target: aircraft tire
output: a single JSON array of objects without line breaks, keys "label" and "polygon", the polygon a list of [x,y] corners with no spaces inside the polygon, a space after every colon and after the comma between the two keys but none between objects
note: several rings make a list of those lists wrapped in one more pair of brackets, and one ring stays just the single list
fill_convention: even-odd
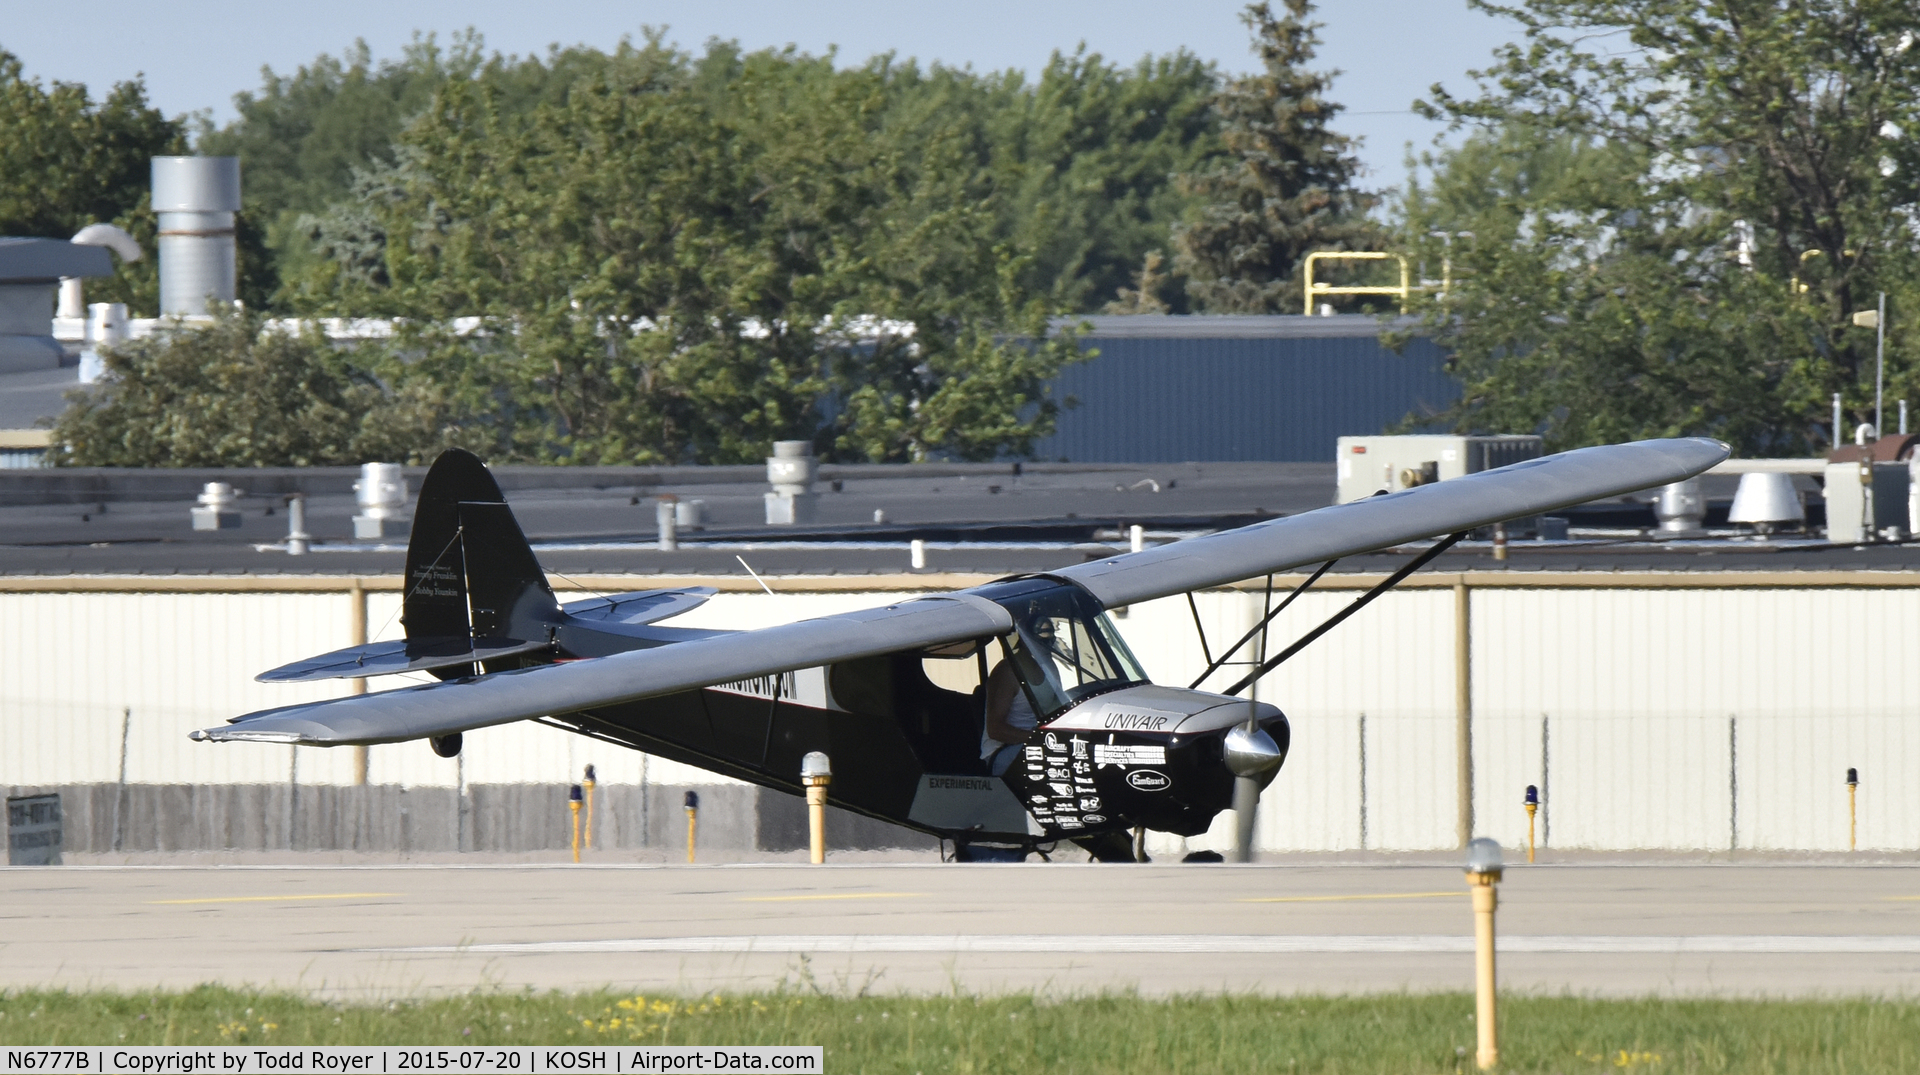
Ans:
[{"label": "aircraft tire", "polygon": [[1116,830],[1091,836],[1073,838],[1072,842],[1088,851],[1098,863],[1136,863],[1133,838],[1130,831]]}]

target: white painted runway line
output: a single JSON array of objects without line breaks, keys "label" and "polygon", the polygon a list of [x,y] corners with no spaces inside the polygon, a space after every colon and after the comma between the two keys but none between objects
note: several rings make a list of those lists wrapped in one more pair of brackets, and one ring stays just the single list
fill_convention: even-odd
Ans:
[{"label": "white painted runway line", "polygon": [[[964,935],[876,934],[872,935],[734,935],[367,948],[352,951],[394,954],[439,954],[826,953],[1281,954],[1289,953],[1376,954],[1471,953],[1474,938],[1462,935]],[[1496,948],[1502,953],[1613,954],[1920,954],[1920,936],[1722,935],[1670,936],[1620,935],[1536,935],[1500,937]]]}]

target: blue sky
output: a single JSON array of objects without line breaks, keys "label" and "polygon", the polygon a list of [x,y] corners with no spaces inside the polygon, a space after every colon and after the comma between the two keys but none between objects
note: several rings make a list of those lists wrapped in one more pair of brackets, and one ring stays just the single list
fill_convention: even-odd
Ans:
[{"label": "blue sky", "polygon": [[[490,48],[509,53],[543,53],[551,43],[610,46],[645,25],[667,26],[671,40],[694,49],[712,37],[733,38],[750,48],[791,44],[816,54],[835,44],[849,63],[883,51],[981,69],[1037,69],[1055,48],[1070,52],[1080,42],[1115,61],[1184,48],[1236,72],[1254,66],[1236,1],[1218,0],[1148,3],[1135,0],[976,0],[963,6],[866,0],[761,2],[742,0],[567,0],[561,3],[431,0],[328,0],[318,3],[175,0],[162,4],[101,0],[75,8],[53,3],[6,0],[0,46],[19,55],[31,77],[85,82],[97,92],[114,82],[144,72],[151,99],[169,113],[210,110],[217,121],[232,116],[231,95],[259,84],[262,65],[286,72],[323,52],[338,52],[363,37],[378,56],[394,56],[416,30],[446,34],[470,26],[482,32]],[[1321,66],[1343,70],[1333,96],[1349,108],[1338,129],[1363,138],[1370,187],[1392,186],[1403,178],[1404,144],[1424,148],[1440,130],[1408,112],[1409,102],[1438,80],[1458,92],[1468,89],[1467,70],[1484,65],[1493,47],[1514,35],[1506,25],[1467,9],[1464,0],[1331,0],[1315,16],[1325,24]]]}]

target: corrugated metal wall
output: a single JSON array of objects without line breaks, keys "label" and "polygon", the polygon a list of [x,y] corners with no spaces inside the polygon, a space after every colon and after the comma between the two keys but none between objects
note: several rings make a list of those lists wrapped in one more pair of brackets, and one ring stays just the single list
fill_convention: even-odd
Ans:
[{"label": "corrugated metal wall", "polygon": [[1847,848],[1845,769],[1861,769],[1860,842],[1865,847],[1920,848],[1920,783],[1906,778],[1920,767],[1920,623],[1920,589],[1612,590],[1487,590],[1474,593],[1474,678],[1478,812],[1492,833],[1508,840],[1525,837],[1519,792],[1528,782],[1548,786],[1552,840],[1564,846],[1631,847]]},{"label": "corrugated metal wall", "polygon": [[[351,598],[337,593],[0,593],[0,785],[64,785],[118,782],[124,732],[128,783],[261,783],[348,784],[354,779],[350,749],[192,743],[186,734],[241,713],[346,693],[346,682],[294,685],[259,685],[252,676],[273,666],[350,644]],[[640,783],[671,784],[712,784],[732,781],[670,761],[653,759],[540,725],[520,724],[471,732],[459,760],[440,759],[419,743],[370,747],[369,782],[419,786],[569,782],[592,762],[603,782]],[[675,621],[686,626],[760,626],[886,602],[896,593],[720,595],[709,606]],[[375,592],[366,596],[370,638],[401,638],[397,594]],[[375,690],[400,684],[398,677],[373,683]]]},{"label": "corrugated metal wall", "polygon": [[[1539,835],[1548,846],[1611,849],[1846,849],[1846,767],[1860,768],[1859,837],[1862,848],[1920,849],[1920,692],[1920,588],[1653,588],[1625,575],[1603,587],[1470,589],[1475,829],[1513,847],[1525,841],[1522,789],[1536,783],[1544,793]],[[0,593],[0,785],[110,784],[118,780],[124,723],[131,784],[346,784],[352,779],[350,750],[189,743],[186,733],[243,711],[330,694],[329,686],[271,687],[251,682],[255,671],[347,643],[351,602],[346,594]],[[1297,657],[1258,688],[1293,719],[1293,754],[1262,805],[1259,840],[1269,850],[1417,849],[1454,847],[1457,826],[1454,590],[1444,587],[1393,592]],[[416,787],[567,783],[590,761],[608,785],[723,783],[712,775],[531,724],[472,732],[462,762],[438,759],[420,743],[372,748],[371,782]],[[1133,606],[1118,623],[1157,681],[1183,686],[1205,666],[1187,604],[1179,598]],[[721,593],[680,622],[690,626],[760,626],[895,600],[899,593]],[[1259,593],[1200,593],[1199,613],[1216,648],[1258,620]],[[1276,648],[1353,598],[1349,591],[1307,594],[1275,624]],[[394,595],[368,595],[369,627],[391,637]]]},{"label": "corrugated metal wall", "polygon": [[1371,338],[1144,338],[1097,336],[1087,342],[1100,353],[1094,359],[1065,369],[1050,390],[1054,400],[1078,399],[1078,407],[1061,412],[1055,434],[1036,443],[1034,459],[1085,462],[1324,461],[1338,436],[1379,434],[1413,412],[1429,413],[1450,405],[1460,395],[1460,385],[1443,371],[1444,354],[1430,339],[1416,338],[1398,355]]}]

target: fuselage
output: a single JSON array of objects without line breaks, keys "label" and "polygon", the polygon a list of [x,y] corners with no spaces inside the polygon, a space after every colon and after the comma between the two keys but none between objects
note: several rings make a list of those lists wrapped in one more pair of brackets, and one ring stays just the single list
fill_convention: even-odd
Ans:
[{"label": "fuselage", "polygon": [[[844,808],[949,838],[1031,844],[1140,826],[1187,835],[1201,834],[1232,801],[1233,776],[1222,760],[1226,732],[1251,721],[1286,751],[1288,723],[1277,707],[1244,699],[1150,684],[1097,603],[1077,588],[1049,577],[1002,581],[972,591],[1007,608],[1018,626],[1008,636],[843,662],[550,718],[583,733],[797,795],[801,756],[816,749],[831,756],[834,772],[828,801]],[[1010,667],[1036,724],[1011,744],[990,739],[993,680]]]}]

